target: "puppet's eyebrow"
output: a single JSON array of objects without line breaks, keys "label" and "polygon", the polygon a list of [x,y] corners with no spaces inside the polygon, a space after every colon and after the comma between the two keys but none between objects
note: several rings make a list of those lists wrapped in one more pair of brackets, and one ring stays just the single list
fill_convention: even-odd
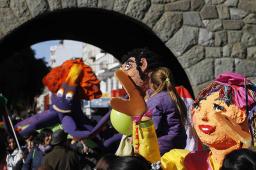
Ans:
[{"label": "puppet's eyebrow", "polygon": [[136,62],[132,59],[128,59],[123,63],[132,62]]},{"label": "puppet's eyebrow", "polygon": [[225,101],[225,100],[221,98],[218,98],[213,101],[224,101],[224,103],[228,106],[230,106],[231,102],[229,101]]}]

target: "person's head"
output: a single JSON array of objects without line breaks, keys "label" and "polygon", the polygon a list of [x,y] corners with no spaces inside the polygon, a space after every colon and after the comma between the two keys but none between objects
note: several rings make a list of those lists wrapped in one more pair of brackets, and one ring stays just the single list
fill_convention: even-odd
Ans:
[{"label": "person's head", "polygon": [[33,138],[33,145],[37,147],[38,146],[41,144],[42,146],[44,143],[40,134],[39,134]]},{"label": "person's head", "polygon": [[10,136],[7,137],[8,150],[11,151],[15,150],[17,147],[17,145],[14,138]]},{"label": "person's head", "polygon": [[121,170],[119,169],[126,170],[133,170],[137,169],[142,170],[151,170],[151,163],[147,161],[144,157],[137,155],[139,156],[125,156],[119,157],[116,159],[110,164],[108,169],[111,170]]},{"label": "person's head", "polygon": [[35,130],[33,131],[27,136],[25,136],[25,140],[27,147],[28,150],[30,151],[34,146],[34,140],[35,138],[38,134],[39,133]]},{"label": "person's head", "polygon": [[64,132],[64,130],[60,129],[56,131],[52,134],[52,136],[51,145],[55,146],[56,145],[62,145],[66,144],[67,140],[67,133]]},{"label": "person's head", "polygon": [[131,78],[137,86],[142,87],[145,85],[145,82],[148,78],[148,73],[153,69],[158,67],[163,66],[162,60],[160,59],[158,55],[146,48],[141,48],[143,49],[135,49],[129,52],[121,58],[122,67],[121,65],[122,70],[126,72]]},{"label": "person's head", "polygon": [[[245,91],[246,91],[244,84],[246,83],[248,88],[252,83],[242,75],[235,73],[228,72],[220,74],[211,84],[201,91],[195,100],[194,107],[192,112],[193,116],[193,121],[194,127],[198,135],[202,142],[210,147],[219,150],[225,150],[243,147],[249,147],[251,143],[251,135],[249,131],[249,127],[247,121],[248,116],[246,112],[246,107],[251,108],[256,104],[253,96],[251,95],[252,93],[251,89],[248,89],[247,95],[246,95]],[[246,97],[248,95],[248,100],[246,103]]]},{"label": "person's head", "polygon": [[52,135],[53,133],[51,129],[45,128],[43,129],[42,129],[39,136],[40,136],[41,144],[45,145],[49,145],[52,139]]},{"label": "person's head", "polygon": [[98,170],[108,170],[110,165],[110,164],[114,163],[112,162],[118,158],[116,155],[112,154],[108,154],[104,156],[97,162],[95,169]]},{"label": "person's head", "polygon": [[173,76],[170,70],[166,67],[158,67],[151,72],[149,82],[149,86],[154,92],[150,95],[153,96],[157,94],[162,91],[167,91],[172,99],[176,104],[182,120],[184,121],[186,119],[187,111],[186,107],[183,101],[176,91],[175,85],[173,80]]},{"label": "person's head", "polygon": [[254,151],[247,149],[238,149],[240,150],[235,150],[225,156],[221,170],[256,170],[256,154]]}]

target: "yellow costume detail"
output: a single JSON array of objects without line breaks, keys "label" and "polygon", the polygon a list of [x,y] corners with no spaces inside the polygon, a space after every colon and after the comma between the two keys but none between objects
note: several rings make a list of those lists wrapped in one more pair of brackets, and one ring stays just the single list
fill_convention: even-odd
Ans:
[{"label": "yellow costume detail", "polygon": [[161,159],[161,164],[163,169],[166,170],[183,170],[185,169],[184,164],[184,160],[186,156],[189,152],[188,150],[182,149],[172,149],[172,150],[164,154]]},{"label": "yellow costume detail", "polygon": [[[135,151],[138,149],[137,152],[141,155],[146,159],[152,163],[154,163],[160,161],[161,157],[160,155],[157,137],[155,131],[154,125],[152,120],[146,120],[148,121],[144,121],[140,122],[137,126],[134,122],[133,125],[133,143]],[[136,137],[136,127],[138,130],[138,140]]]},{"label": "yellow costume detail", "polygon": [[[162,169],[165,170],[184,170],[186,169],[184,163],[185,158],[189,153],[189,151],[184,149],[173,149],[162,156],[161,161]],[[213,170],[219,170],[220,168],[220,167],[217,162],[214,161],[210,153],[208,160],[210,164],[210,168]]]}]

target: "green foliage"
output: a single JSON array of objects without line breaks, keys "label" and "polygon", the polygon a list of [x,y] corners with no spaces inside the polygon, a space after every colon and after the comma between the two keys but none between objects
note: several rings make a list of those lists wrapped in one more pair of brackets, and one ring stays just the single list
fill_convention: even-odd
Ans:
[{"label": "green foliage", "polygon": [[34,100],[34,96],[38,95],[42,92],[43,88],[42,80],[43,76],[49,72],[49,68],[46,65],[45,61],[42,59],[36,59],[34,52],[30,47],[14,53],[8,57],[0,63],[0,93],[3,93],[8,99],[8,105],[14,110],[19,112],[28,108],[32,105]]}]

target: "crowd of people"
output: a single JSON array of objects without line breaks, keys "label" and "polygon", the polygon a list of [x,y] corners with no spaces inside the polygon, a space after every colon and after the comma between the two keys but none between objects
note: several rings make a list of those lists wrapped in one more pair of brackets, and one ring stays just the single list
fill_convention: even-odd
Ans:
[{"label": "crowd of people", "polygon": [[[50,129],[46,128],[37,133],[36,131],[28,136],[25,140],[19,140],[22,148],[19,149],[15,140],[12,136],[6,136],[7,140],[1,147],[7,146],[6,147],[5,153],[3,148],[1,155],[1,164],[0,168],[10,170],[21,170],[54,169],[92,169],[96,166],[97,157],[89,156],[95,153],[89,148],[88,148],[82,140],[76,141],[71,140],[67,138],[68,134],[61,129],[54,132]],[[3,131],[3,139],[6,134]]]},{"label": "crowd of people", "polygon": [[[162,159],[157,162],[152,162],[145,156],[141,155],[139,150],[129,152],[129,155],[115,154],[117,148],[116,143],[125,143],[131,146],[133,141],[129,136],[127,137],[117,133],[108,138],[102,146],[106,146],[103,152],[89,148],[82,138],[79,139],[75,138],[68,139],[68,134],[62,129],[53,132],[49,129],[45,128],[37,132],[36,130],[26,135],[20,142],[21,148],[18,147],[14,136],[7,136],[5,131],[1,131],[1,137],[6,140],[0,143],[2,148],[8,148],[0,150],[1,156],[0,169],[17,170],[35,170],[39,169],[50,170],[55,169],[66,170],[70,169],[127,170],[138,169],[142,170],[173,169],[189,169],[188,165],[193,169],[201,169],[223,170],[232,169],[237,170],[248,169],[256,169],[256,154],[248,145],[249,138],[254,138],[251,119],[247,122],[248,115],[242,114],[245,110],[253,108],[256,104],[254,96],[241,95],[239,87],[244,85],[245,78],[236,74],[223,74],[199,93],[194,102],[188,92],[184,87],[176,86],[171,71],[154,52],[147,49],[135,49],[123,56],[121,70],[129,76],[139,90],[145,101],[147,108],[147,112],[138,120],[143,120],[144,122],[151,121],[158,141],[158,146],[146,146],[153,151],[156,147]],[[109,120],[110,112],[101,119],[104,119],[94,126],[98,128],[88,137],[98,138],[104,132],[102,129]],[[181,91],[189,96],[188,100],[179,92]],[[248,137],[246,129],[249,129],[252,135]],[[233,138],[227,136],[231,129]],[[208,135],[216,131],[215,137]],[[220,151],[225,158],[218,155]],[[229,124],[221,129],[223,124]],[[149,122],[144,128],[151,125]],[[207,165],[202,160],[208,161]],[[196,154],[200,152],[208,154]],[[246,102],[240,101],[246,99]],[[194,166],[195,162],[199,164]],[[232,98],[233,94],[236,99]]]}]

